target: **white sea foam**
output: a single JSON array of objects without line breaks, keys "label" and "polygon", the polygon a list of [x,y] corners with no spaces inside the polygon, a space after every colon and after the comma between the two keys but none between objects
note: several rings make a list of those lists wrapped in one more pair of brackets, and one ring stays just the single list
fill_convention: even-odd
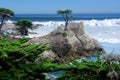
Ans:
[{"label": "white sea foam", "polygon": [[5,22],[5,23],[10,24],[12,24],[14,22],[10,20],[6,21]]},{"label": "white sea foam", "polygon": [[47,35],[48,34],[54,30],[58,28],[58,26],[39,26],[38,28],[31,30],[28,31],[30,32],[34,32],[36,34],[29,34],[30,39],[31,38],[41,36]]},{"label": "white sea foam", "polygon": [[85,30],[87,34],[100,42],[114,43],[120,43],[120,38],[119,33],[120,35],[120,26],[93,26],[95,27],[89,26],[85,26]]},{"label": "white sea foam", "polygon": [[59,25],[63,24],[65,23],[62,21],[54,21],[42,22],[36,21],[32,23],[35,24],[40,24],[46,26],[61,26]]},{"label": "white sea foam", "polygon": [[120,26],[120,19],[106,19],[104,20],[87,20],[83,21],[86,27],[87,26]]},{"label": "white sea foam", "polygon": [[[82,22],[80,21],[84,22],[84,25],[87,26],[120,26],[120,19],[111,19],[97,20],[94,19],[90,20],[76,20],[72,22]],[[59,25],[64,24],[64,21],[48,21],[42,22],[38,21],[34,21],[33,24],[41,24],[45,26],[61,26]],[[13,21],[9,20],[7,21],[5,22],[7,23],[13,23]]]},{"label": "white sea foam", "polygon": [[[108,19],[102,20],[98,20],[92,19],[94,20],[76,20],[72,22],[82,22],[80,21],[84,22],[84,25],[87,26],[120,26],[120,19]],[[32,23],[35,24],[41,24],[47,26],[61,26],[59,25],[64,24],[64,21],[54,21],[42,22],[36,21]]]}]

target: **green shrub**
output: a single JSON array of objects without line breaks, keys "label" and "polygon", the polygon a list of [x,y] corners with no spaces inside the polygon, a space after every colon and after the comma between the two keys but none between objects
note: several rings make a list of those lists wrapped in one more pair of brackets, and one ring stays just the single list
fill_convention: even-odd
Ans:
[{"label": "green shrub", "polygon": [[64,32],[63,35],[63,37],[67,37],[67,32]]},{"label": "green shrub", "polygon": [[[119,80],[120,78],[120,66],[119,68],[120,64],[118,63],[112,63],[112,67],[114,68],[114,72],[113,70],[110,65],[109,65],[106,63],[103,64],[101,60],[99,54],[98,56],[98,60],[95,62],[94,62],[83,60],[80,62],[76,61],[72,61],[72,65],[68,68],[66,70],[64,74],[57,79],[60,80],[111,80],[109,79],[114,80]],[[109,77],[110,74],[112,77]],[[113,73],[113,77],[112,75]],[[115,73],[115,77],[114,75]]]},{"label": "green shrub", "polygon": [[45,79],[45,77],[41,72],[40,73],[38,69],[41,68],[41,64],[37,64],[34,62],[36,58],[37,58],[39,54],[48,49],[48,48],[45,47],[45,44],[31,45],[22,46],[23,43],[27,41],[27,39],[22,39],[15,41],[7,41],[5,37],[1,37],[3,38],[0,38],[0,80],[22,80],[26,79],[24,80],[37,79]]},{"label": "green shrub", "polygon": [[44,51],[50,49],[45,46],[47,45],[43,43],[43,44],[24,45],[22,44],[28,41],[30,39],[21,39],[13,41],[8,41],[6,40],[6,36],[3,36],[5,37],[0,38],[0,80],[34,80],[36,79],[45,80],[45,75],[43,73],[45,72],[61,70],[68,68],[62,65],[61,66],[57,64],[50,63],[50,62],[46,60],[47,61],[43,61],[39,63],[36,63],[35,61],[38,57],[38,55]]}]

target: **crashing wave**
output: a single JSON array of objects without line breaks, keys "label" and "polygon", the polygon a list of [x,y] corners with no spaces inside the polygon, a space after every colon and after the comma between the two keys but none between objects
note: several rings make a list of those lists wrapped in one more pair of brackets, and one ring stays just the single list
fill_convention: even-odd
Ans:
[{"label": "crashing wave", "polygon": [[[81,22],[82,21],[84,24],[84,26],[120,26],[120,19],[110,19],[98,20],[93,19],[93,20],[76,20],[71,22]],[[41,24],[47,26],[61,26],[59,25],[64,24],[64,21],[53,21],[43,22],[35,21],[37,22],[33,22],[33,24]]]},{"label": "crashing wave", "polygon": [[[81,22],[82,21],[84,24],[84,26],[120,26],[120,19],[111,19],[97,20],[93,19],[91,20],[76,20],[71,22]],[[46,26],[61,26],[59,25],[64,24],[64,21],[48,21],[42,22],[38,21],[34,21],[33,24],[40,24]],[[14,22],[9,20],[7,21],[5,22],[7,23],[12,23]]]},{"label": "crashing wave", "polygon": [[85,26],[120,26],[120,19],[108,19],[102,20],[98,20],[92,19],[94,20],[86,20],[74,21],[77,22],[83,21]]}]

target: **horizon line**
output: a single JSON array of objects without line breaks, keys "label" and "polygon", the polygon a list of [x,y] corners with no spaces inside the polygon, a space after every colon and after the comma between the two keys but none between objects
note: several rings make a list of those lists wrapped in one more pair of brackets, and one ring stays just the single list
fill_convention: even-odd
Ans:
[{"label": "horizon line", "polygon": [[[120,14],[120,13],[71,13],[74,14]],[[14,13],[17,14],[58,14],[56,13]]]}]

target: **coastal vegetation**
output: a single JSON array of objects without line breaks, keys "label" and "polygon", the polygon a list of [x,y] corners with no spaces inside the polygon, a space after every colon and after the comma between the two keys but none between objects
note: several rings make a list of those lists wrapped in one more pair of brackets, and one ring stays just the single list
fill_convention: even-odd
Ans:
[{"label": "coastal vegetation", "polygon": [[70,62],[72,63],[63,64],[53,63],[49,62],[49,60],[45,60],[38,62],[36,62],[36,60],[42,52],[49,49],[45,45],[47,44],[39,44],[29,45],[25,45],[23,44],[29,40],[30,39],[22,39],[11,41],[6,40],[6,36],[2,36],[4,37],[0,38],[0,80],[36,80],[34,79],[42,80],[46,80],[46,76],[45,73],[57,71],[64,71],[64,73],[60,76],[58,76],[57,80],[88,80],[86,79],[93,80],[119,80],[120,78],[120,60],[119,62],[120,57],[113,55],[113,57],[107,56],[103,56],[101,59],[99,53],[98,55],[98,60],[94,62],[92,61],[83,60],[80,62],[74,60]]},{"label": "coastal vegetation", "polygon": [[[41,53],[45,51],[51,49],[44,43],[27,45],[24,43],[28,42],[29,39],[21,38],[23,39],[12,39],[14,40],[7,39],[7,37],[6,35],[2,35],[0,38],[0,80],[46,80],[46,76],[47,77],[44,73],[46,73],[58,71],[63,71],[63,73],[61,76],[57,76],[56,79],[59,80],[120,80],[120,57],[119,55],[115,56],[116,55],[109,55],[101,57],[100,56],[98,53],[98,57],[97,61],[89,61],[82,59],[81,63],[75,60],[71,60],[71,62],[65,63],[60,63],[50,62],[50,60],[49,59],[43,60],[40,56]],[[21,34],[21,35],[25,36],[28,35],[28,29],[32,29],[32,24],[29,20],[23,19],[25,20],[20,20],[15,24],[18,26],[17,29]],[[68,10],[58,10],[57,13],[62,15],[64,19],[65,23],[65,33],[67,30],[68,23],[71,17],[71,15],[72,11],[67,9]],[[2,23],[1,21],[0,32],[5,18],[13,15],[14,14],[11,10],[3,8],[0,8],[0,16]],[[57,45],[61,45],[62,42],[58,44],[58,43],[60,39],[57,37],[59,40],[53,40],[54,42],[56,41],[55,45],[53,47],[54,51],[56,51],[56,53],[59,49],[63,54],[62,50],[66,51],[64,55],[59,54],[60,57],[61,55],[63,59],[65,55],[68,51],[69,53],[69,48],[71,48],[69,45],[66,45],[67,40],[65,40],[64,46],[67,47],[65,46],[69,47],[67,51],[65,47],[64,50],[62,45],[61,48],[61,49],[56,48]],[[38,58],[40,58],[40,60],[41,61],[37,61]],[[79,52],[80,50],[82,51],[80,46]],[[81,52],[81,56],[83,54],[85,54]],[[62,59],[60,59],[61,61],[59,62],[62,62]],[[78,37],[78,36],[76,38],[80,39]],[[53,37],[50,38],[54,39]],[[84,47],[83,45],[82,48]]]},{"label": "coastal vegetation", "polygon": [[14,15],[14,12],[12,10],[4,8],[0,8],[0,17],[1,21],[0,26],[0,32],[1,34],[1,29],[4,23],[4,20],[7,18],[9,18]]},{"label": "coastal vegetation", "polygon": [[[70,65],[70,69],[69,67],[62,76],[57,79],[59,80],[120,80],[120,63],[118,63],[119,60],[115,61],[112,61],[112,60],[114,58],[108,56],[104,56],[107,58],[106,59],[100,58],[99,53],[98,56],[98,60],[94,62],[95,61],[88,61],[83,59],[81,62],[76,61],[72,61],[71,64],[73,65]],[[107,61],[109,60],[107,59],[109,59],[111,58],[111,60]],[[113,57],[116,58],[118,57],[114,57],[115,55]],[[116,56],[118,56],[117,54]],[[119,58],[120,59],[120,56]]]},{"label": "coastal vegetation", "polygon": [[24,45],[24,43],[28,41],[30,39],[22,39],[9,41],[5,38],[7,38],[7,36],[4,36],[0,38],[0,80],[33,80],[37,79],[41,80],[45,80],[45,75],[41,73],[52,71],[60,70],[65,68],[64,66],[56,64],[51,63],[48,61],[47,60],[39,62],[36,62],[36,60],[39,56],[39,54],[46,50],[50,49],[46,47],[45,44]]},{"label": "coastal vegetation", "polygon": [[32,22],[26,19],[22,19],[24,20],[20,20],[15,24],[19,27],[15,28],[20,32],[20,34],[24,36],[28,35],[28,29],[32,29]]},{"label": "coastal vegetation", "polygon": [[68,23],[70,19],[71,17],[72,19],[72,14],[71,16],[72,11],[68,9],[64,10],[58,10],[57,13],[62,15],[63,18],[65,22],[65,26],[64,30],[66,31],[67,29]]}]

